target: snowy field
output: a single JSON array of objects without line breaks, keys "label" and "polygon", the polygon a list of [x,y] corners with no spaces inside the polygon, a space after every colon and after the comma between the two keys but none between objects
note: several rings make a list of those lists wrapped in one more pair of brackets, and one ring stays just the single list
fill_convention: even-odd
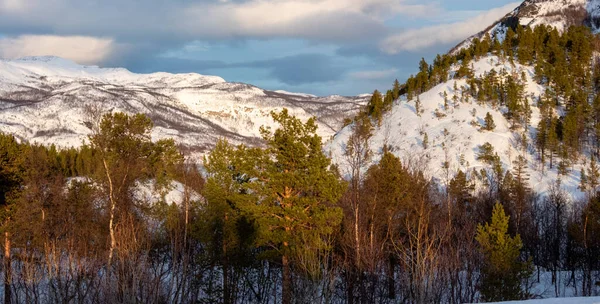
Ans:
[{"label": "snowy field", "polygon": [[496,303],[509,304],[600,304],[600,297],[576,297],[572,298],[561,298],[539,299],[523,301],[496,302]]}]

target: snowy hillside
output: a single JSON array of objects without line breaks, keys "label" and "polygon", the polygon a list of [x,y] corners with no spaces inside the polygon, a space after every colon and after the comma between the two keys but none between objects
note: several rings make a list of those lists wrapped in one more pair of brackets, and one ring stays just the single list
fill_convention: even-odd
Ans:
[{"label": "snowy hillside", "polygon": [[[391,146],[391,151],[406,163],[421,166],[431,177],[436,178],[443,186],[448,182],[442,162],[448,161],[450,166],[450,179],[459,170],[466,172],[490,167],[476,159],[480,146],[487,142],[493,145],[500,158],[504,170],[513,170],[513,163],[520,154],[528,160],[529,183],[533,190],[543,195],[557,178],[557,168],[542,171],[532,143],[535,133],[535,127],[539,121],[540,112],[536,105],[538,97],[546,90],[533,80],[534,72],[532,67],[504,62],[496,56],[489,56],[473,62],[475,76],[479,77],[493,69],[498,72],[504,69],[510,74],[520,75],[525,71],[527,98],[532,110],[529,130],[526,135],[529,143],[525,148],[520,144],[521,133],[509,130],[510,124],[504,116],[502,108],[495,109],[485,103],[481,105],[472,99],[465,103],[457,103],[448,110],[444,110],[444,91],[451,103],[454,95],[461,96],[461,91],[468,85],[465,79],[450,80],[435,87],[429,91],[419,96],[423,113],[418,117],[415,107],[416,98],[410,101],[400,100],[395,103],[392,111],[385,115],[380,126],[376,128],[370,142],[371,149],[375,152],[372,161],[376,163],[381,155],[381,150],[384,145]],[[347,173],[347,163],[343,154],[354,125],[350,125],[339,132],[327,148],[331,153],[333,160],[341,166],[342,172]],[[562,177],[562,188],[576,198],[583,194],[578,190],[580,165],[576,164],[566,177]],[[495,131],[483,131],[480,126],[484,124],[484,118],[488,112],[492,115],[496,126]],[[429,141],[424,145],[425,134]],[[455,81],[458,91],[454,91]],[[447,116],[441,118],[440,113]]]},{"label": "snowy hillside", "polygon": [[[498,303],[509,304],[596,304],[600,303],[600,297],[578,297],[576,298],[560,298],[542,299],[534,300],[520,301],[500,302]],[[492,304],[494,303],[489,303]]]},{"label": "snowy hillside", "polygon": [[526,0],[521,5],[485,30],[462,42],[453,49],[450,53],[455,53],[459,50],[470,45],[474,38],[482,39],[487,32],[492,36],[497,35],[501,41],[508,27],[518,24],[534,27],[538,25],[549,25],[554,27],[561,31],[573,25],[585,25],[591,27],[595,33],[600,32],[600,0]]},{"label": "snowy hillside", "polygon": [[194,74],[171,74],[167,73],[137,74],[121,68],[101,68],[93,66],[82,66],[67,60],[55,57],[31,57],[15,60],[0,60],[0,130],[14,135],[22,139],[45,144],[56,144],[60,146],[79,146],[90,132],[89,123],[90,113],[109,111],[120,111],[146,114],[154,121],[155,127],[153,135],[156,139],[170,137],[194,152],[203,153],[212,147],[219,137],[224,137],[235,143],[257,144],[261,125],[274,125],[269,115],[271,111],[287,107],[292,114],[304,120],[312,116],[317,116],[320,135],[327,139],[341,127],[344,118],[353,116],[369,96],[347,97],[337,96],[321,97],[277,91],[268,91],[247,84],[227,82],[219,77]]}]

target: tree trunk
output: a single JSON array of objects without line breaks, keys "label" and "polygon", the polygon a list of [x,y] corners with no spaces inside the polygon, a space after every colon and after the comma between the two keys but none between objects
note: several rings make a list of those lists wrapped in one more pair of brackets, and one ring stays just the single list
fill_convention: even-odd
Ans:
[{"label": "tree trunk", "polygon": [[[355,198],[354,207],[354,224],[355,252],[355,268],[360,269],[360,262],[361,258],[360,255],[360,251],[359,220],[359,207],[358,205],[359,203],[357,195]],[[355,191],[359,191],[357,190],[355,189]]]},{"label": "tree trunk", "polygon": [[291,304],[292,293],[291,286],[291,275],[289,262],[288,257],[285,253],[282,257],[282,299],[281,303],[284,304]]},{"label": "tree trunk", "polygon": [[390,256],[389,259],[389,266],[387,278],[388,298],[392,300],[396,298],[395,283],[395,277],[394,279],[395,273],[395,263],[394,258]]},{"label": "tree trunk", "polygon": [[110,244],[108,260],[108,265],[110,265],[112,261],[113,256],[116,245],[116,241],[114,229],[114,219],[115,215],[116,203],[114,199],[114,188],[112,180],[108,166],[105,159],[103,159],[103,162],[105,170],[109,185],[109,200],[111,205],[110,210],[109,228],[110,238]]},{"label": "tree trunk", "polygon": [[11,278],[12,276],[11,253],[11,242],[9,233],[5,231],[4,252],[4,304],[10,304],[12,300]]},{"label": "tree trunk", "polygon": [[229,279],[229,266],[227,261],[227,257],[225,257],[223,263],[223,303],[226,304],[230,304],[232,303],[230,295],[229,284],[230,286]]},{"label": "tree trunk", "polygon": [[355,276],[353,272],[351,273],[348,271],[346,272],[347,282],[346,290],[347,294],[347,303],[350,304],[354,304],[354,286]]},{"label": "tree trunk", "polygon": [[[226,240],[223,240],[222,248],[223,252],[223,287],[223,302],[224,304],[228,304],[232,303],[231,299],[230,294],[231,293],[229,288],[230,284],[229,279],[229,268],[227,248],[227,244]],[[224,219],[225,225],[227,225],[228,217],[226,213]]]}]

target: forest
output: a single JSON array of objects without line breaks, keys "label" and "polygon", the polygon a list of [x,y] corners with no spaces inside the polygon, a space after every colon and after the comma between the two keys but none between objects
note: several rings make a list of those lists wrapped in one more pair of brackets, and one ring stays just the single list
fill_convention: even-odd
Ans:
[{"label": "forest", "polygon": [[[509,29],[502,41],[488,35],[455,54],[439,55],[431,65],[422,60],[417,74],[383,94],[376,91],[363,111],[347,123],[353,130],[343,155],[350,172],[346,176],[324,151],[314,118],[302,122],[284,110],[271,113],[278,129],[261,128],[264,146],[235,146],[223,140],[200,161],[189,156],[172,140],[151,141],[152,121],[142,114],[110,113],[90,118],[89,142],[79,148],[62,149],[23,142],[8,134],[0,134],[0,214],[4,303],[400,303],[464,303],[527,299],[539,296],[532,288],[544,275],[550,275],[558,297],[561,286],[569,286],[581,297],[600,294],[600,165],[596,164],[600,150],[600,68],[593,56],[599,41],[586,27],[573,27],[561,34],[551,27]],[[588,167],[580,173],[586,200],[573,201],[560,189],[560,178],[546,197],[529,189],[525,158],[517,158],[514,170],[505,172],[492,145],[483,144],[477,157],[489,166],[482,170],[452,174],[447,185],[439,184],[414,163],[402,161],[386,147],[371,147],[369,140],[384,114],[397,102],[414,102],[418,113],[420,93],[452,78],[467,78],[469,85],[445,101],[447,109],[473,100],[503,109],[515,132],[525,132],[532,116],[521,77],[502,70],[475,77],[470,62],[491,53],[511,62],[535,66],[535,79],[549,89],[535,99],[542,115],[533,144],[538,154],[540,170],[556,167],[567,175],[577,157],[590,155]],[[150,184],[161,197],[156,203],[138,195],[140,186]],[[168,202],[166,194],[178,184],[184,189],[182,202]],[[493,118],[487,115],[482,131],[495,129]],[[369,165],[375,153],[382,153],[378,164]],[[451,65],[461,65],[456,73],[451,73]],[[477,180],[485,187],[473,186]]]}]

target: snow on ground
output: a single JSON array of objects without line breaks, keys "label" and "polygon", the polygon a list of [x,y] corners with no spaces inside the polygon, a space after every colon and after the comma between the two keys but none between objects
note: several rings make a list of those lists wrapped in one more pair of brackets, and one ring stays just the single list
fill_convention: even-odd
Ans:
[{"label": "snow on ground", "polygon": [[213,83],[222,83],[226,81],[223,78],[215,76],[208,76],[196,74],[171,74],[162,72],[149,74],[136,74],[122,68],[100,68],[96,66],[82,66],[77,64],[72,61],[58,57],[50,56],[42,56],[40,57],[28,57],[12,60],[0,60],[0,86],[4,86],[8,84],[21,84],[32,80],[31,78],[36,76],[66,81],[73,79],[81,80],[82,79],[109,82],[120,85],[127,85],[136,84],[146,86],[154,84],[162,86],[165,82],[171,86],[180,87],[203,85]]},{"label": "snow on ground", "polygon": [[567,10],[580,8],[588,12],[589,15],[593,17],[599,15],[600,3],[598,0],[548,0],[544,1],[537,1],[534,3],[528,5],[529,7],[523,11],[532,13],[523,13],[523,16],[519,20],[521,25],[534,27],[542,24],[552,26],[556,28],[560,31],[564,31],[569,26],[571,21],[565,16],[564,12]]},{"label": "snow on ground", "polygon": [[[189,189],[186,190],[185,185],[177,181],[172,181],[170,185],[167,188],[160,191],[156,189],[155,181],[151,180],[142,183],[138,181],[133,191],[135,199],[143,203],[155,204],[161,201],[163,201],[168,204],[174,204],[181,206],[184,202],[187,196],[190,201],[204,201],[203,197],[198,193]],[[85,183],[93,183],[93,179],[86,177],[73,177],[67,179],[67,186],[71,186],[74,182]],[[95,182],[93,185],[98,186]]]},{"label": "snow on ground", "polygon": [[600,297],[577,297],[575,298],[558,298],[540,299],[521,301],[495,302],[495,303],[508,304],[600,304]]},{"label": "snow on ground", "polygon": [[190,201],[199,201],[203,200],[202,196],[194,191],[192,191],[186,194],[185,186],[181,182],[173,181],[167,190],[161,192],[156,190],[153,181],[144,183],[138,183],[135,190],[135,196],[138,200],[152,204],[155,204],[161,201],[163,201],[168,204],[175,204],[180,206],[184,203],[187,194]]},{"label": "snow on ground", "polygon": [[290,92],[283,90],[277,90],[273,92],[289,95],[292,95],[304,97],[317,97],[317,96],[310,94],[300,93]]},{"label": "snow on ground", "polygon": [[[443,93],[447,92],[450,105],[455,94],[460,97],[460,89],[467,84],[465,79],[450,80],[435,87],[419,96],[424,111],[420,117],[416,113],[415,100],[401,100],[396,102],[391,112],[386,114],[370,141],[370,147],[375,153],[372,162],[377,162],[381,156],[382,147],[386,144],[391,146],[391,151],[405,163],[421,166],[428,175],[436,179],[443,185],[448,183],[442,164],[447,158],[450,164],[450,178],[460,170],[464,172],[490,167],[476,159],[480,146],[487,142],[491,143],[500,157],[504,170],[513,170],[513,163],[519,155],[524,155],[528,161],[527,171],[530,175],[529,183],[532,189],[543,195],[548,191],[549,187],[557,178],[557,170],[545,168],[543,173],[533,147],[535,128],[539,121],[539,110],[536,105],[537,99],[545,90],[533,80],[534,72],[532,67],[504,62],[495,56],[488,56],[474,62],[473,67],[477,77],[494,69],[498,72],[504,69],[520,78],[523,71],[526,76],[526,91],[532,110],[531,126],[527,132],[528,146],[524,149],[518,145],[521,132],[512,132],[509,128],[510,124],[502,114],[503,109],[495,109],[486,104],[480,105],[471,98],[469,103],[459,103],[457,108],[450,106],[448,112],[443,109],[444,100]],[[352,131],[352,124],[340,131],[325,149],[331,153],[333,161],[339,164],[344,174],[349,174],[348,165],[343,155],[345,146]],[[562,178],[562,188],[575,200],[583,195],[578,189],[581,166],[575,165],[568,176]],[[488,111],[492,115],[496,126],[495,130],[491,132],[479,130]],[[424,134],[428,136],[428,146],[426,150],[423,144]],[[436,110],[448,116],[439,118],[435,116]],[[455,80],[458,88],[458,93],[453,90]]]}]

